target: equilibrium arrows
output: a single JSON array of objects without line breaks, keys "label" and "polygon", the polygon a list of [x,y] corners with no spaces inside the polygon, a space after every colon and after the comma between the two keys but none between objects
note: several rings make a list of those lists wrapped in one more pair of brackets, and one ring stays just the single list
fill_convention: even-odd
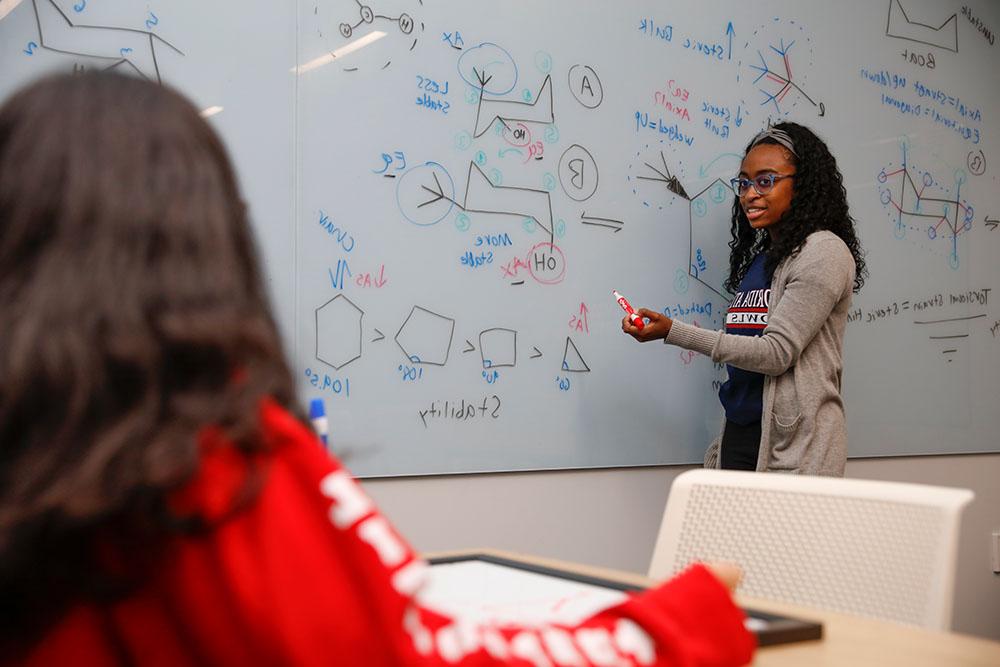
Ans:
[{"label": "equilibrium arrows", "polygon": [[613,229],[615,234],[616,233],[620,232],[625,222],[623,221],[606,218],[590,216],[586,216],[586,212],[581,213],[581,224],[603,227]]}]

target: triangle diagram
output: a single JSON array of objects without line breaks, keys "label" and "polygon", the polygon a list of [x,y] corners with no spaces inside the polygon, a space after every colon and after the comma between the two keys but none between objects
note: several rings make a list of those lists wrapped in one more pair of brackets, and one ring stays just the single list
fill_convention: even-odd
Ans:
[{"label": "triangle diagram", "polygon": [[567,337],[565,349],[562,364],[562,370],[566,372],[590,372],[590,368],[583,359],[577,347],[570,337]]}]

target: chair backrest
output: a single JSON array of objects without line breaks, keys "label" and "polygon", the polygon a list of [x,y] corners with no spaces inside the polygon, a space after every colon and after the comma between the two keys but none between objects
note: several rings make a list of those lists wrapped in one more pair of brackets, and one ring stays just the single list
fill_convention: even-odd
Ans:
[{"label": "chair backrest", "polygon": [[673,482],[649,571],[651,578],[668,577],[695,561],[727,560],[739,563],[745,569],[740,594],[942,630],[950,629],[960,512],[974,498],[970,490],[913,484],[794,475],[714,470],[693,470],[680,474]]}]

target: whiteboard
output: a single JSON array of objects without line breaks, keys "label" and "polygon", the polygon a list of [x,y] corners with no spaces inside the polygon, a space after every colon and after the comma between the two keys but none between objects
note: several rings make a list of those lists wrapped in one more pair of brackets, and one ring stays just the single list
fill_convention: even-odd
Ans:
[{"label": "whiteboard", "polygon": [[[129,47],[125,66],[182,88],[201,108],[224,107],[212,119],[234,156],[252,211],[274,301],[304,399],[324,399],[333,449],[363,476],[697,463],[722,423],[717,391],[726,369],[702,356],[660,344],[639,345],[621,334],[614,288],[633,301],[703,327],[721,328],[732,194],[728,187],[747,141],[770,119],[807,123],[828,142],[841,167],[872,275],[855,302],[845,346],[844,389],[851,456],[995,451],[1000,364],[1000,312],[997,301],[1000,198],[995,111],[1000,93],[1000,65],[992,33],[1000,27],[997,4],[888,0],[842,3],[479,2],[416,0],[237,3],[0,1],[0,95],[45,69],[100,65]],[[53,50],[38,47],[39,17],[53,6],[81,26],[62,27]],[[171,42],[148,55],[116,33],[80,27],[124,26]]]}]

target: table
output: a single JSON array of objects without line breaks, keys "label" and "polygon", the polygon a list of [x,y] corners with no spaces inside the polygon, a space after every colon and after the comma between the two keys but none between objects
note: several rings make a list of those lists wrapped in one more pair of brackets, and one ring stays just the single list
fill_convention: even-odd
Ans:
[{"label": "table", "polygon": [[[1000,667],[1000,642],[954,633],[936,631],[759,599],[738,596],[737,600],[742,607],[823,622],[824,639],[765,647],[758,650],[753,664],[760,667],[839,667],[873,665],[881,667]],[[471,549],[467,550],[423,554],[428,558],[483,554],[520,561],[641,586],[651,586],[654,582],[643,575],[492,549]]]}]

